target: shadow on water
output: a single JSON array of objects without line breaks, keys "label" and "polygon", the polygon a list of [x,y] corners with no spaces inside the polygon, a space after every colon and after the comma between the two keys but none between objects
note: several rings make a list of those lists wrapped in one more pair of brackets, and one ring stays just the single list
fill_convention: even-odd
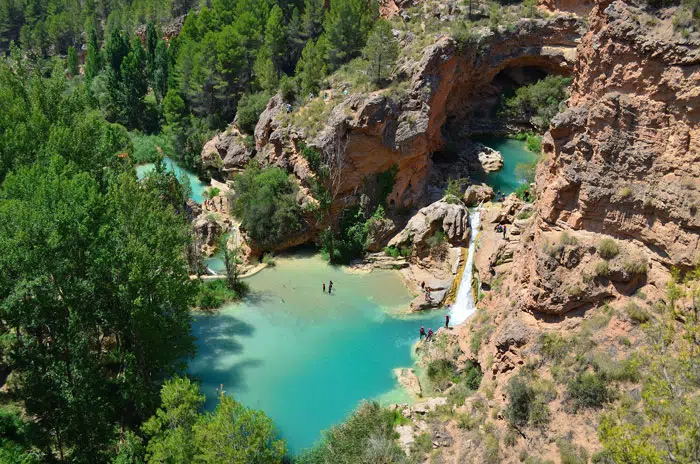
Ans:
[{"label": "shadow on water", "polygon": [[198,340],[199,350],[197,361],[206,364],[215,365],[214,360],[218,359],[222,354],[240,354],[243,349],[243,345],[235,338],[240,337],[252,337],[255,330],[253,326],[231,315],[218,313],[220,314],[196,316],[195,319],[194,330],[195,336]]}]

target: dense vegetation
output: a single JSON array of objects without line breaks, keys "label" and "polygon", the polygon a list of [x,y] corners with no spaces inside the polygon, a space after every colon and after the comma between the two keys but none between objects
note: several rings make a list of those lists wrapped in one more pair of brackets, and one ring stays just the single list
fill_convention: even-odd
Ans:
[{"label": "dense vegetation", "polygon": [[560,105],[568,96],[568,87],[572,79],[562,76],[550,75],[532,84],[520,87],[515,92],[514,96],[504,99],[501,112],[506,116],[514,118],[523,119],[531,124],[536,129],[541,132],[547,131],[552,119],[559,111]]}]

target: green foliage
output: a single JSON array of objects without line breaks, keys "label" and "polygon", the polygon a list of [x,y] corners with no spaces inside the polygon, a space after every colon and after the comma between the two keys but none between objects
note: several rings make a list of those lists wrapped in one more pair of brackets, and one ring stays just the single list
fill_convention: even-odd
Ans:
[{"label": "green foliage", "polygon": [[79,73],[79,65],[77,52],[75,47],[71,46],[68,48],[67,61],[67,71],[70,76],[77,76]]},{"label": "green foliage", "polygon": [[539,384],[532,378],[524,374],[520,374],[510,380],[507,386],[507,392],[509,401],[504,411],[504,415],[507,421],[515,427],[520,427],[528,425],[536,427],[545,427],[549,420],[549,410],[547,404],[552,398],[550,391]]},{"label": "green foliage", "polygon": [[447,197],[455,197],[460,202],[464,194],[468,179],[464,178],[449,178],[447,184],[444,196]]},{"label": "green foliage", "polygon": [[584,372],[578,374],[568,383],[567,390],[568,397],[572,400],[575,408],[598,408],[613,398],[612,392],[608,390],[606,379],[598,373]]},{"label": "green foliage", "polygon": [[597,277],[601,277],[605,278],[610,276],[610,270],[609,265],[607,261],[603,260],[596,263],[594,270],[596,278]]},{"label": "green foliage", "polygon": [[[0,189],[0,298],[3,302],[2,327],[12,327],[24,333],[8,357],[14,374],[21,379],[15,394],[26,404],[28,414],[36,418],[38,441],[47,454],[63,452],[76,460],[104,459],[116,429],[138,423],[152,412],[161,380],[183,368],[183,360],[194,353],[189,308],[193,292],[183,255],[187,237],[186,221],[161,200],[161,193],[148,184],[139,185],[131,172],[109,174],[103,185],[74,164],[56,156],[46,163],[8,173]],[[105,343],[103,333],[120,343]]]},{"label": "green foliage", "polygon": [[228,288],[224,280],[210,280],[199,283],[197,294],[194,301],[194,306],[203,310],[210,310],[218,308],[227,303],[240,299],[243,295],[235,291]]},{"label": "green foliage", "polygon": [[598,248],[598,252],[602,258],[607,260],[612,259],[619,254],[619,247],[617,243],[614,239],[609,238],[605,238],[600,241]]},{"label": "green foliage", "polygon": [[400,51],[398,41],[393,35],[391,25],[387,20],[380,20],[375,25],[367,40],[367,44],[363,50],[363,54],[368,63],[368,72],[375,84],[380,85],[390,74],[394,67]]},{"label": "green foliage", "polygon": [[457,374],[457,370],[455,365],[452,361],[445,359],[436,359],[429,362],[427,368],[427,373],[428,377],[438,390],[444,390],[447,385],[455,381]]},{"label": "green foliage", "polygon": [[174,156],[174,151],[171,139],[164,135],[148,135],[137,132],[129,132],[129,137],[133,147],[132,160],[137,164],[155,162],[164,156]]},{"label": "green foliage", "polygon": [[426,432],[419,434],[415,437],[414,441],[411,445],[410,449],[411,451],[411,455],[418,454],[425,454],[430,452],[433,448],[433,441],[432,437],[430,433]]},{"label": "green foliage", "polygon": [[366,42],[375,20],[378,15],[378,8],[377,3],[373,2],[368,3],[361,0],[331,0],[329,9],[324,20],[324,27],[328,45],[328,58],[333,67],[337,67],[341,64],[359,55]]},{"label": "green foliage", "polygon": [[264,413],[246,408],[225,394],[220,392],[219,402],[214,412],[200,413],[205,398],[200,392],[198,386],[186,378],[175,378],[166,382],[161,391],[161,406],[153,416],[143,425],[143,430],[150,438],[147,449],[146,462],[151,463],[167,462],[183,464],[192,462],[211,463],[224,462],[242,464],[253,462],[268,464],[281,463],[286,451],[285,443],[277,438],[272,422]]},{"label": "green foliage", "polygon": [[254,240],[263,247],[268,247],[279,243],[286,238],[299,231],[301,227],[300,208],[296,202],[297,185],[279,168],[274,167],[262,169],[251,163],[245,171],[237,176],[234,181],[236,193],[233,204],[233,212],[241,221],[241,226],[250,236]]},{"label": "green foliage", "polygon": [[[571,78],[551,75],[532,84],[518,88],[514,96],[503,101],[502,110],[506,116],[525,119],[539,131],[545,131],[550,124],[552,119],[559,111],[559,106],[568,96],[568,87],[571,82]],[[534,138],[532,151],[539,153],[540,149],[534,146]],[[530,148],[530,143],[528,139],[528,148]]]},{"label": "green foliage", "polygon": [[211,199],[219,195],[220,193],[220,189],[217,187],[210,187],[205,193],[206,196]]},{"label": "green foliage", "polygon": [[401,246],[398,247],[394,246],[388,246],[384,248],[385,254],[394,258],[403,257],[405,258],[411,255],[411,247]]},{"label": "green foliage", "polygon": [[629,301],[625,306],[625,311],[632,321],[638,324],[642,324],[648,322],[651,317],[649,313],[644,309],[638,305],[633,301]]},{"label": "green foliage", "polygon": [[398,171],[398,165],[394,164],[392,167],[385,171],[381,172],[376,175],[378,187],[378,201],[379,205],[386,207],[386,200],[393,190],[395,185],[396,178]]},{"label": "green foliage", "polygon": [[558,334],[554,332],[545,332],[539,337],[540,351],[543,357],[546,359],[557,361],[561,361],[568,354],[568,344],[566,340]]},{"label": "green foliage", "polygon": [[539,155],[542,149],[542,136],[531,133],[528,133],[526,139],[526,146],[528,150]]},{"label": "green foliage", "polygon": [[388,464],[401,461],[405,456],[394,440],[394,414],[390,411],[379,406],[376,402],[370,403],[365,402],[343,423],[335,426],[324,432],[322,439],[313,448],[302,453],[296,461],[300,464],[324,464],[329,463],[348,464],[364,462],[382,464]]},{"label": "green foliage", "polygon": [[630,256],[622,262],[622,269],[627,273],[631,275],[644,276],[647,274],[648,270],[647,262],[645,258],[641,257],[634,257]]},{"label": "green foliage", "polygon": [[238,126],[245,132],[249,133],[253,133],[254,130],[260,115],[265,109],[270,96],[265,92],[259,92],[254,94],[246,94],[241,97],[238,104],[237,117]]},{"label": "green foliage", "polygon": [[319,172],[321,165],[321,153],[316,149],[309,146],[302,142],[299,145],[301,156],[308,162],[309,166],[313,172]]},{"label": "green foliage", "polygon": [[588,464],[588,453],[583,446],[577,447],[567,440],[563,439],[558,439],[557,443],[561,464]]}]

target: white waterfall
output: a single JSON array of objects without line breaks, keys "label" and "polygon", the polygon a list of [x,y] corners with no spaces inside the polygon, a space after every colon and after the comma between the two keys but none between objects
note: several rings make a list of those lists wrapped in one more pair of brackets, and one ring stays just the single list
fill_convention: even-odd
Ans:
[{"label": "white waterfall", "polygon": [[475,241],[478,234],[480,222],[480,216],[479,207],[470,214],[470,236],[468,252],[464,269],[457,293],[455,301],[450,310],[451,325],[457,325],[467,320],[476,310],[474,298],[472,291],[472,276],[473,262],[475,250]]}]

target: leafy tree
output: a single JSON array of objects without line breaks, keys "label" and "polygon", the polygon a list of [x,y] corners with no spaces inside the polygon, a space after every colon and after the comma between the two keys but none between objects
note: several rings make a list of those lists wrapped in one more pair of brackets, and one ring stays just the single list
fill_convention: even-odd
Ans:
[{"label": "leafy tree", "polygon": [[377,22],[372,32],[369,36],[363,53],[369,64],[369,73],[376,84],[381,84],[389,75],[392,71],[399,54],[399,46],[398,41],[393,35],[390,23],[384,20]]},{"label": "leafy tree", "polygon": [[301,229],[300,209],[296,201],[297,187],[284,171],[278,168],[267,168],[263,170],[251,163],[243,173],[239,174],[234,180],[236,196],[234,200],[233,211],[235,215],[241,219],[241,225],[251,238],[263,247],[268,247],[278,244],[283,240]]},{"label": "leafy tree", "polygon": [[146,55],[141,43],[137,39],[132,50],[123,60],[120,67],[121,75],[121,89],[119,101],[120,111],[120,117],[130,129],[139,127],[143,118],[145,110],[144,98],[148,89],[148,80],[146,72]]},{"label": "leafy tree", "polygon": [[70,76],[77,76],[79,73],[79,69],[78,56],[75,48],[72,46],[68,48],[67,63],[67,71]]},{"label": "leafy tree", "polygon": [[326,76],[327,72],[326,61],[327,48],[328,44],[325,37],[321,37],[315,42],[309,41],[303,49],[301,58],[297,64],[296,71],[298,81],[301,89],[302,95],[309,93],[315,94],[319,90],[322,79]]},{"label": "leafy tree", "polygon": [[502,112],[509,117],[525,118],[538,130],[543,131],[547,129],[552,119],[559,111],[559,106],[568,96],[568,87],[572,79],[561,76],[550,75],[532,84],[518,88],[514,96],[505,100],[502,107]]}]

